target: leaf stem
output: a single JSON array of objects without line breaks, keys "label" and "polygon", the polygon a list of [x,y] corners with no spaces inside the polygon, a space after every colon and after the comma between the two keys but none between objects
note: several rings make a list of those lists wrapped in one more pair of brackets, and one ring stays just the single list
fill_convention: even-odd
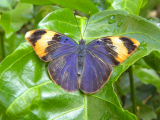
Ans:
[{"label": "leaf stem", "polygon": [[130,66],[128,70],[129,72],[130,82],[131,94],[131,98],[133,107],[132,110],[133,108],[133,113],[136,114],[136,109],[135,96],[135,91],[134,84],[133,73],[132,66]]},{"label": "leaf stem", "polygon": [[88,119],[87,112],[87,94],[85,94],[84,99],[84,105],[85,103],[84,108],[84,113],[85,111],[84,116],[85,118],[83,119],[87,120]]},{"label": "leaf stem", "polygon": [[1,54],[2,59],[1,59],[2,61],[5,57],[4,46],[4,39],[3,41],[4,32],[0,31],[0,49],[2,56]]}]

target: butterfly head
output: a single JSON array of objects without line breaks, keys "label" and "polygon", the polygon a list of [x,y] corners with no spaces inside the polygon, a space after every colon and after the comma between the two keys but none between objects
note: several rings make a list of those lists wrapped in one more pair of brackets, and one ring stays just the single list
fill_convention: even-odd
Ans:
[{"label": "butterfly head", "polygon": [[80,41],[79,39],[79,44],[84,44],[85,46],[86,41],[82,39]]}]

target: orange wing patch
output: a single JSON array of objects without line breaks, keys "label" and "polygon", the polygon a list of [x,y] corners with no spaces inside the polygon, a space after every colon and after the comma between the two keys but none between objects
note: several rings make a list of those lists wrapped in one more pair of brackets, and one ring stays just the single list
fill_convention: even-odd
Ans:
[{"label": "orange wing patch", "polygon": [[57,33],[53,31],[47,30],[37,29],[39,30],[33,30],[26,33],[25,38],[32,46],[34,49],[37,55],[41,58],[49,53],[45,52],[45,50],[49,45],[48,46],[48,41],[52,41],[52,37],[53,38],[56,33],[57,35]]},{"label": "orange wing patch", "polygon": [[139,45],[139,42],[136,40],[132,38],[120,36],[115,36],[111,37],[107,37],[110,38],[113,46],[115,46],[115,50],[114,50],[117,54],[118,55],[113,57],[119,62],[119,64],[123,62],[123,61],[127,59],[127,57],[128,57],[135,51],[136,51]]}]

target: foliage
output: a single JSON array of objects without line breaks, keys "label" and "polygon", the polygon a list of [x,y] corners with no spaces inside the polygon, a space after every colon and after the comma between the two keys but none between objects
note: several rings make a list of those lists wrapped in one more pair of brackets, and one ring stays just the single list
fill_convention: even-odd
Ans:
[{"label": "foliage", "polygon": [[[0,28],[0,54],[0,60],[4,59],[0,65],[0,119],[4,120],[11,119],[63,119],[71,120],[73,119],[80,120],[84,119],[95,120],[137,120],[137,118],[147,120],[155,119],[155,120],[160,118],[160,111],[158,107],[160,104],[160,73],[159,75],[160,67],[160,35],[159,37],[160,30],[159,26],[152,21],[145,18],[139,17],[139,13],[144,17],[146,17],[146,13],[142,14],[143,9],[151,2],[147,0],[140,1],[138,0],[110,0],[106,1],[102,0],[50,0],[20,0],[20,2],[9,0],[2,0],[0,3]],[[81,35],[84,31],[84,38],[87,43],[97,38],[108,36],[127,36],[138,40],[140,43],[138,50],[119,66],[113,68],[113,72],[109,81],[99,92],[91,95],[85,94],[80,91],[74,92],[67,92],[61,89],[59,85],[55,85],[51,80],[48,74],[47,69],[48,63],[41,61],[35,53],[30,44],[24,41],[24,36],[25,32],[33,29],[46,29],[53,30],[66,35],[72,38],[77,42],[81,39]],[[132,103],[130,99],[130,93],[129,78],[127,70],[133,63],[133,67],[134,81],[136,89],[136,98],[137,112],[134,116],[132,112]],[[71,9],[75,10],[77,16],[75,17]],[[88,15],[90,11],[90,19],[86,18]],[[88,24],[85,31],[85,26],[88,20]],[[153,7],[151,8],[147,8],[152,11]],[[157,1],[155,0],[154,6]]]}]

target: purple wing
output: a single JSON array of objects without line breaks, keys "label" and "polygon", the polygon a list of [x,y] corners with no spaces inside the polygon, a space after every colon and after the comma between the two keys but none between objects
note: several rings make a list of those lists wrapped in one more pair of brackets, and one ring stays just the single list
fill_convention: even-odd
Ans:
[{"label": "purple wing", "polygon": [[83,70],[80,83],[80,89],[84,92],[89,93],[93,93],[97,91],[104,86],[108,79],[109,79],[112,72],[112,66],[115,66],[120,64],[121,63],[137,49],[139,45],[139,42],[136,40],[132,38],[121,36],[112,36],[110,37],[104,37],[94,40],[88,44],[86,46],[86,55],[84,63],[85,64]]},{"label": "purple wing", "polygon": [[51,61],[51,62],[48,67],[48,70],[50,75],[52,79],[56,84],[60,84],[62,88],[66,90],[67,91],[77,91],[79,88],[78,84],[77,67],[77,54],[76,52],[73,52],[66,54],[59,57]]},{"label": "purple wing", "polygon": [[86,56],[85,58],[83,71],[81,76],[80,87],[81,90],[86,93],[90,93],[91,94],[96,92],[102,88],[106,83],[108,79],[109,79],[112,72],[112,65],[117,64],[115,60],[114,62],[114,57],[110,56],[110,52],[114,53],[113,52],[110,48],[106,49],[106,46],[102,40],[101,41],[97,39],[98,40],[95,40],[86,45]]},{"label": "purple wing", "polygon": [[110,76],[112,72],[112,65],[107,62],[104,60],[91,53],[90,51],[87,51],[84,63],[85,63],[84,66],[83,72],[81,76],[80,87],[81,90],[86,93],[90,93],[91,94],[96,92],[102,88],[106,83]]},{"label": "purple wing", "polygon": [[79,89],[78,83],[77,68],[77,52],[76,54],[77,48],[77,44],[75,41],[68,37],[64,35],[54,31],[41,29],[37,29],[39,30],[33,30],[26,33],[25,37],[27,41],[31,44],[37,54],[42,60],[46,62],[51,61],[48,67],[48,70],[51,78],[56,84],[60,84],[62,88],[66,90],[67,91],[75,91]]}]

